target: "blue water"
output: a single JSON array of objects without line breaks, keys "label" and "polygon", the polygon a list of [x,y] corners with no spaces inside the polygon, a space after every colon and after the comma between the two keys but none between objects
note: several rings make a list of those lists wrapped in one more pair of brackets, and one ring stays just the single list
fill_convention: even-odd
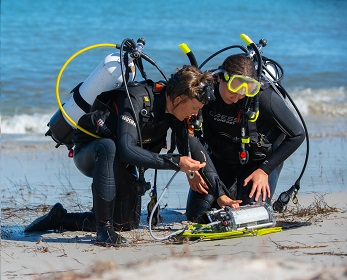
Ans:
[{"label": "blue water", "polygon": [[[347,8],[347,1],[287,1],[253,0],[245,2],[235,1],[220,1],[216,5],[207,0],[195,1],[123,1],[107,0],[103,1],[1,0],[1,112],[3,133],[43,133],[50,118],[57,109],[55,98],[55,83],[58,72],[66,60],[74,53],[87,46],[99,43],[108,43],[119,44],[126,38],[136,39],[142,37],[148,41],[144,51],[156,61],[167,76],[177,68],[189,63],[187,57],[180,51],[178,44],[186,42],[195,55],[199,64],[216,51],[230,45],[238,44],[245,45],[238,35],[245,33],[257,43],[262,37],[267,39],[268,45],[264,50],[265,55],[279,62],[285,70],[285,76],[283,84],[296,100],[306,116],[325,115],[343,117],[347,117],[347,102],[346,85],[347,77],[345,53],[347,49],[347,21],[345,15]],[[62,102],[70,97],[66,94],[77,84],[85,79],[106,55],[117,50],[108,48],[90,50],[76,58],[65,70],[61,82]],[[156,80],[162,78],[159,72],[151,65],[145,63],[145,69],[149,78]],[[229,52],[212,59],[203,69],[209,69],[218,66]]]}]

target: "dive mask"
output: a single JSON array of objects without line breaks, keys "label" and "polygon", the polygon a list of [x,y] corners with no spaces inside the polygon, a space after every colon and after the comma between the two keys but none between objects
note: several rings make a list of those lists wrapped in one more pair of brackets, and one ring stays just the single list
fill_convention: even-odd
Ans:
[{"label": "dive mask", "polygon": [[259,82],[252,78],[247,76],[239,75],[234,75],[230,77],[228,73],[224,71],[224,80],[227,82],[228,90],[232,92],[247,96],[248,97],[253,97],[260,91],[261,85]]}]

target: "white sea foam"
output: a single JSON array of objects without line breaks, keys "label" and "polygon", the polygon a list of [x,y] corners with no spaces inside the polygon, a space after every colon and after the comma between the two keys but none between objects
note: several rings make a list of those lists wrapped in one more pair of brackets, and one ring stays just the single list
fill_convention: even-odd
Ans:
[{"label": "white sea foam", "polygon": [[318,89],[314,90],[310,88],[304,89],[294,89],[290,94],[294,100],[295,104],[299,109],[302,114],[307,116],[310,115],[314,116],[339,117],[347,116],[347,93],[345,87],[338,87],[340,88],[324,89]]},{"label": "white sea foam", "polygon": [[[347,116],[347,90],[343,87],[338,88],[326,89],[320,89],[314,90],[310,88],[302,89],[298,88],[287,91],[294,101],[301,114],[308,119],[312,117],[318,117],[324,122],[324,118],[345,117]],[[16,134],[45,133],[48,129],[47,125],[54,113],[53,111],[51,115],[38,113],[30,114],[17,114],[13,116],[2,116],[1,129],[1,133],[12,134]],[[289,100],[286,101],[290,104]]]},{"label": "white sea foam", "polygon": [[2,117],[1,124],[1,132],[7,134],[20,134],[41,133],[45,133],[48,129],[47,124],[50,120],[51,116],[47,114],[34,113],[33,115],[25,114],[15,115],[11,117]]}]

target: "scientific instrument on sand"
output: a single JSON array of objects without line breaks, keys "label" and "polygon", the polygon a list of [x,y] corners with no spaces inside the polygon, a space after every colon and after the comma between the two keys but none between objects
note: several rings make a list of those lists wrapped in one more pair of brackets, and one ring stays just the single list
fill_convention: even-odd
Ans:
[{"label": "scientific instrument on sand", "polygon": [[156,240],[179,239],[220,239],[238,237],[247,236],[262,235],[282,231],[281,227],[275,227],[276,223],[274,212],[270,206],[266,203],[258,203],[234,209],[227,207],[220,209],[213,209],[205,213],[211,223],[205,224],[192,224],[181,230],[178,230],[166,236],[160,237],[155,235],[153,231],[151,222],[155,213],[155,211],[166,191],[178,172],[177,170],[167,184],[157,202],[153,208],[149,220],[149,229],[151,237]]},{"label": "scientific instrument on sand", "polygon": [[231,207],[227,206],[221,209],[213,209],[207,212],[207,216],[210,221],[209,227],[210,225],[214,231],[219,232],[235,230],[235,231],[239,230],[252,229],[267,227],[272,227],[276,225],[275,216],[270,206],[266,203],[260,203],[258,204],[246,205],[236,209],[232,209]]}]

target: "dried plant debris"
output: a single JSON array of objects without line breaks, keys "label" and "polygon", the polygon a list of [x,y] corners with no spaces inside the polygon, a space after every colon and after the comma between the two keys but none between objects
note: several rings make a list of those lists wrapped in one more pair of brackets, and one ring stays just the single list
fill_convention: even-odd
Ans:
[{"label": "dried plant debris", "polygon": [[[333,206],[329,206],[324,199],[325,194],[314,194],[314,200],[309,206],[305,207],[301,206],[300,203],[293,206],[288,206],[284,212],[276,214],[277,223],[280,227],[282,223],[283,224],[290,222],[296,222],[298,226],[310,225],[312,221],[313,222],[319,221],[323,218],[335,213],[341,212],[341,210]],[[292,225],[295,227],[295,224]]]},{"label": "dried plant debris", "polygon": [[328,247],[328,245],[298,245],[292,246],[286,245],[282,245],[277,242],[274,241],[270,239],[270,241],[274,243],[277,247],[278,249],[283,250],[293,250],[304,249],[321,248]]}]

